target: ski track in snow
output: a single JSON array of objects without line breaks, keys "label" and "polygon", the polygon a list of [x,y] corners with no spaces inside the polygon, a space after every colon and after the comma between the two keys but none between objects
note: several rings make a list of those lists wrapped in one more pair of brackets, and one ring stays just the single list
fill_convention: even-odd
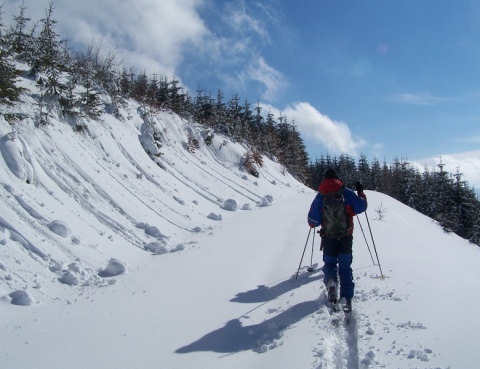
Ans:
[{"label": "ski track in snow", "polygon": [[[312,348],[313,358],[311,369],[360,369],[388,367],[388,356],[401,357],[405,362],[406,367],[431,368],[427,364],[432,357],[439,356],[427,345],[422,345],[419,337],[416,337],[416,332],[428,329],[425,325],[419,322],[396,322],[390,318],[382,319],[362,313],[362,302],[368,301],[373,304],[379,300],[393,304],[406,300],[409,296],[401,296],[387,286],[366,291],[359,288],[354,299],[354,309],[347,323],[342,312],[330,314],[323,284],[319,283],[323,275],[318,271],[314,274],[307,272],[306,267],[302,267],[297,281],[293,280],[296,275],[273,286],[261,288],[238,295],[231,301],[244,302],[265,302],[269,307],[262,304],[242,317],[247,323],[253,311],[262,308],[269,314],[275,314],[274,318],[265,321],[259,325],[248,325],[242,329],[249,332],[248,344],[253,352],[264,353],[290,343],[284,334],[297,322],[307,318],[312,324],[311,331],[314,337],[318,337],[318,341]],[[283,293],[310,284],[313,278],[317,280],[318,285],[311,289],[320,296],[308,306],[307,302],[292,307],[291,303],[275,305],[274,300]],[[357,285],[362,285],[362,281],[380,281],[376,273],[359,273],[356,278]],[[392,335],[392,343],[385,348],[377,343],[388,340]],[[397,339],[405,336],[396,334],[402,331],[408,331],[407,339]],[[295,312],[304,309],[303,313]],[[235,335],[241,335],[240,330]]]},{"label": "ski track in snow", "polygon": [[327,368],[335,368],[358,369],[358,352],[357,343],[358,337],[356,329],[357,320],[355,311],[352,313],[348,324],[344,319],[342,311],[331,316],[326,305],[326,300],[324,297],[320,299],[321,306],[315,321],[317,325],[323,333],[323,337],[320,339],[320,343],[316,350],[316,354],[319,358],[319,363],[315,363],[314,368],[318,369]]}]

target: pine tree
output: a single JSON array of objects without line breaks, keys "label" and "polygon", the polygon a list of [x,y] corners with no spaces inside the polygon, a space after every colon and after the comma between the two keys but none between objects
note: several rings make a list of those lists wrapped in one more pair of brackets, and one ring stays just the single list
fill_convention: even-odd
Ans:
[{"label": "pine tree", "polygon": [[358,175],[357,180],[359,181],[363,184],[365,188],[372,188],[372,175],[369,163],[368,162],[366,155],[362,153],[360,156],[358,163]]},{"label": "pine tree", "polygon": [[68,81],[65,85],[64,93],[60,97],[58,100],[61,108],[62,114],[64,117],[73,118],[78,116],[79,112],[77,108],[78,103],[78,99],[75,92],[76,85],[75,78],[70,74]]},{"label": "pine tree", "polygon": [[155,74],[146,82],[145,99],[145,103],[152,108],[166,109],[167,101],[168,97],[166,95],[163,102],[159,97],[159,83]]},{"label": "pine tree", "polygon": [[347,187],[353,187],[355,182],[358,178],[355,161],[354,158],[349,156],[345,154],[341,154],[336,169],[339,175],[344,181]]},{"label": "pine tree", "polygon": [[259,101],[257,101],[257,105],[255,108],[255,116],[253,119],[253,123],[251,129],[252,139],[252,143],[255,147],[259,148],[262,146],[260,145],[263,135],[264,119],[261,113],[262,109]]},{"label": "pine tree", "polygon": [[227,135],[235,141],[241,140],[241,111],[242,109],[239,103],[239,98],[237,94],[233,94],[232,97],[228,103],[227,118],[228,116],[227,127]]},{"label": "pine tree", "polygon": [[379,161],[378,158],[374,158],[371,167],[371,175],[370,180],[366,188],[368,188],[377,191],[381,188],[383,187],[381,172],[381,166]]},{"label": "pine tree", "polygon": [[289,139],[290,143],[289,148],[291,151],[291,155],[289,155],[289,160],[286,164],[287,170],[298,180],[303,183],[307,182],[308,176],[307,167],[309,159],[305,146],[299,132],[296,129],[295,125],[293,123],[290,127],[289,134]]},{"label": "pine tree", "polygon": [[436,196],[435,189],[435,181],[434,174],[429,171],[427,167],[425,167],[420,180],[421,183],[419,192],[423,195],[419,198],[418,205],[418,210],[429,217],[433,218],[435,211],[435,201]]},{"label": "pine tree", "polygon": [[224,94],[219,88],[217,91],[217,95],[216,100],[213,106],[212,107],[212,121],[210,125],[212,127],[215,129],[220,129],[218,128],[224,126],[227,119],[227,110],[226,105],[224,102]]},{"label": "pine tree", "polygon": [[13,105],[13,103],[19,99],[19,96],[23,89],[16,86],[16,82],[20,72],[15,68],[12,45],[9,40],[5,35],[4,28],[2,21],[3,12],[2,10],[3,6],[0,6],[0,104],[9,105]]},{"label": "pine tree", "polygon": [[276,132],[276,122],[273,113],[269,112],[266,119],[266,125],[264,130],[264,134],[262,138],[262,142],[260,143],[260,147],[262,151],[272,156],[276,153],[278,145],[277,137]]},{"label": "pine tree", "polygon": [[179,86],[180,81],[175,78],[173,78],[167,85],[168,107],[174,112],[182,116],[186,117],[186,113],[187,109],[185,103],[185,96],[183,93],[183,88]]},{"label": "pine tree", "polygon": [[132,95],[132,97],[143,105],[145,105],[146,101],[147,101],[148,85],[148,79],[144,71],[143,73],[137,76],[133,84]]},{"label": "pine tree", "polygon": [[132,96],[133,88],[134,74],[130,68],[130,72],[128,72],[124,67],[123,69],[120,78],[119,84],[120,94],[123,98],[127,99],[131,97]]},{"label": "pine tree", "polygon": [[46,11],[46,18],[41,20],[42,25],[43,25],[39,35],[36,40],[35,46],[35,50],[33,58],[33,68],[37,71],[44,72],[46,78],[38,81],[39,85],[43,88],[46,94],[51,96],[55,95],[59,95],[64,86],[60,82],[60,77],[62,66],[62,41],[58,40],[59,36],[55,31],[55,26],[57,22],[53,19],[53,3],[50,3],[49,7]]},{"label": "pine tree", "polygon": [[33,35],[35,28],[29,33],[26,32],[26,28],[28,23],[31,19],[26,17],[26,12],[27,8],[23,1],[19,8],[19,15],[13,17],[15,21],[15,27],[10,30],[9,36],[11,40],[12,51],[16,54],[16,57],[20,60],[28,63],[32,63],[34,47],[33,49],[34,39]]},{"label": "pine tree", "polygon": [[253,142],[253,137],[251,133],[251,129],[253,125],[253,119],[254,121],[253,113],[250,107],[250,104],[246,98],[240,114],[240,120],[239,135],[240,139],[249,142]]},{"label": "pine tree", "polygon": [[80,94],[80,99],[81,109],[87,117],[93,119],[97,119],[101,116],[102,112],[103,104],[100,98],[100,93],[94,86],[94,81],[89,81],[84,85],[85,91]]},{"label": "pine tree", "polygon": [[197,95],[194,101],[194,117],[196,121],[209,127],[214,127],[223,133],[225,133],[220,124],[215,126],[215,119],[214,104],[210,96],[206,95],[204,90],[199,88],[197,91]]}]

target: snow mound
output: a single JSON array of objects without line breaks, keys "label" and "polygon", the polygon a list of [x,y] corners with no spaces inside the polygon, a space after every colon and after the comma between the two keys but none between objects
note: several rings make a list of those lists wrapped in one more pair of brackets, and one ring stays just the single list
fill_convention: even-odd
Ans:
[{"label": "snow mound", "polygon": [[62,270],[62,274],[58,279],[60,283],[72,286],[103,286],[115,283],[111,280],[106,282],[106,281],[98,276],[92,269],[83,266],[79,263],[75,262],[68,265],[66,269]]},{"label": "snow mound", "polygon": [[213,220],[219,221],[223,219],[221,214],[216,214],[212,212],[213,213],[211,213],[206,217]]},{"label": "snow mound", "polygon": [[168,246],[165,242],[161,242],[155,241],[150,243],[145,246],[145,250],[149,251],[153,254],[158,255],[165,254],[171,252],[175,252],[184,250],[185,248],[184,244],[176,244],[178,245],[172,248]]},{"label": "snow mound", "polygon": [[229,211],[237,211],[238,209],[238,204],[236,200],[232,199],[228,199],[224,201],[222,209]]},{"label": "snow mound", "polygon": [[259,206],[264,207],[272,205],[273,201],[273,196],[271,195],[266,195],[260,200],[259,205]]},{"label": "snow mound", "polygon": [[165,243],[164,242],[160,242],[156,241],[150,243],[145,246],[145,250],[149,251],[154,254],[161,255],[159,254],[164,254],[169,252],[169,250]]},{"label": "snow mound", "polygon": [[29,306],[34,304],[35,302],[34,298],[32,296],[28,291],[24,290],[18,290],[9,294],[9,295],[11,299],[11,304],[15,305],[24,306]]},{"label": "snow mound", "polygon": [[33,180],[33,167],[27,159],[30,157],[28,152],[20,141],[16,139],[16,135],[10,133],[3,136],[0,140],[0,151],[3,157],[3,158],[11,172],[17,177],[23,181],[31,184]]},{"label": "snow mound", "polygon": [[246,203],[242,206],[242,210],[252,210],[252,207],[250,203]]},{"label": "snow mound", "polygon": [[48,227],[51,231],[64,238],[68,238],[72,233],[71,229],[66,222],[59,220],[53,220],[48,226]]},{"label": "snow mound", "polygon": [[101,277],[112,277],[120,275],[127,272],[127,269],[123,263],[116,259],[111,259],[106,267],[97,274]]},{"label": "snow mound", "polygon": [[136,225],[139,228],[143,228],[146,235],[162,240],[163,239],[169,239],[169,237],[162,233],[158,228],[158,227],[147,225],[149,224],[140,223]]},{"label": "snow mound", "polygon": [[152,155],[157,155],[161,152],[160,151],[158,147],[155,143],[154,135],[157,134],[153,125],[149,123],[145,123],[141,125],[141,130],[140,141],[142,146],[145,150],[147,152]]}]

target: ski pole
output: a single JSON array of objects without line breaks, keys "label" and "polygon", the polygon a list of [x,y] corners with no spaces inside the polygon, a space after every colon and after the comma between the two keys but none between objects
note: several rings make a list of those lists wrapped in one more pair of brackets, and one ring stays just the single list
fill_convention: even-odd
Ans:
[{"label": "ski pole", "polygon": [[315,230],[312,238],[312,245],[311,260],[310,267],[306,270],[309,272],[313,272],[314,270],[312,264],[313,266],[313,260],[314,246],[315,234]]},{"label": "ski pole", "polygon": [[365,214],[368,226],[372,240],[372,241],[374,248],[377,260],[381,275],[381,279],[384,279],[385,277],[382,271],[379,258],[376,247],[372,232],[369,221],[367,213],[365,211]]},{"label": "ski pole", "polygon": [[374,266],[375,265],[376,265],[367,240],[365,233],[363,229],[363,227],[358,216],[359,215],[356,215],[357,219],[358,222],[360,227],[369,252]]},{"label": "ski pole", "polygon": [[312,229],[313,228],[310,228],[305,245],[300,262],[295,279],[296,280],[297,280],[299,272],[303,259],[306,249],[308,242]]}]

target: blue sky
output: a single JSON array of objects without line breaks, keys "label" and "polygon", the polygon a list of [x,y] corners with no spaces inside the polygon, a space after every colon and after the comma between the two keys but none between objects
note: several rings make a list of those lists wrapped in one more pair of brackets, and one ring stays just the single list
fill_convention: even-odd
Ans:
[{"label": "blue sky", "polygon": [[[217,89],[222,89],[227,99],[234,93],[254,104],[260,100],[265,110],[284,115],[296,124],[304,139],[311,159],[326,153],[334,155],[345,153],[356,156],[363,152],[371,161],[374,157],[390,162],[396,158],[407,158],[420,164],[435,164],[441,158],[453,173],[458,165],[471,184],[480,189],[480,2],[475,0],[264,0],[260,1],[176,0],[86,0],[80,1],[56,0],[54,4],[54,17],[58,22],[58,33],[69,38],[74,47],[85,47],[94,40],[121,53],[124,65],[144,71],[178,77],[189,90],[204,89],[216,96]],[[29,18],[37,21],[44,16],[50,0],[24,0]],[[9,22],[22,2],[17,0],[5,0],[4,21]]]}]

